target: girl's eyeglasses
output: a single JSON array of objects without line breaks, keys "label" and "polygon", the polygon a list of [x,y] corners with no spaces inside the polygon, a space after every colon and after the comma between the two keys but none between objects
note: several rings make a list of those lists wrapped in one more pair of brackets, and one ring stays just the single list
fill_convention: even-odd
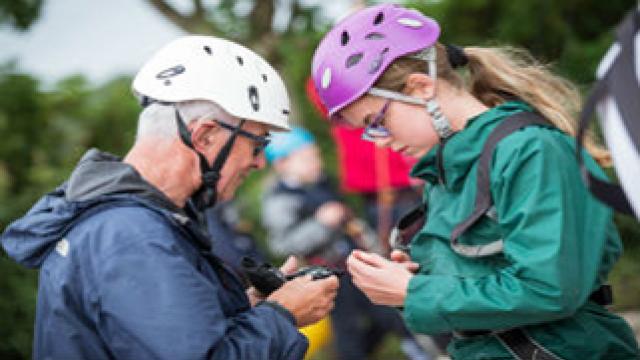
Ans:
[{"label": "girl's eyeglasses", "polygon": [[[383,107],[369,124],[366,124],[365,129],[362,135],[362,139],[366,141],[372,141],[390,136],[392,134],[382,125],[387,109],[392,101],[398,101],[421,106],[427,106],[427,101],[416,97],[406,95],[398,92],[372,87],[366,92],[369,94],[375,96],[384,98],[388,100]],[[351,123],[339,113],[335,113],[331,118],[333,122],[340,124],[349,126]]]},{"label": "girl's eyeglasses", "polygon": [[[391,135],[388,129],[385,128],[382,123],[383,123],[386,112],[392,100],[390,99],[385,102],[385,103],[381,109],[374,117],[372,121],[367,124],[361,136],[362,140],[374,142],[375,140],[385,138]],[[365,123],[368,122],[365,118]]]}]

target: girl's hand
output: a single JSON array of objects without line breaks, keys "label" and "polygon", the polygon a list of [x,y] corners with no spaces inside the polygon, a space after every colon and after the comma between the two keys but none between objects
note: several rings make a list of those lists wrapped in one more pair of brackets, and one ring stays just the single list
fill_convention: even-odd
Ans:
[{"label": "girl's hand", "polygon": [[353,282],[373,303],[378,304],[392,306],[403,306],[406,295],[406,291],[409,281],[414,275],[407,267],[406,263],[396,263],[388,260],[374,253],[369,253],[358,250],[354,250],[347,260],[347,268],[352,277]]},{"label": "girl's hand", "polygon": [[412,261],[410,257],[406,252],[399,250],[393,250],[390,255],[390,259],[395,263],[402,264],[405,268],[415,274],[419,268],[419,264]]}]

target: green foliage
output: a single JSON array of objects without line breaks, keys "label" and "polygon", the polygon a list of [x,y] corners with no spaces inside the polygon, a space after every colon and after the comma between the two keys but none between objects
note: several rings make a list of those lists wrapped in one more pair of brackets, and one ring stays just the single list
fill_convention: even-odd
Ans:
[{"label": "green foliage", "polygon": [[[92,87],[84,78],[77,76],[68,78],[58,83],[52,92],[41,91],[39,82],[29,75],[14,73],[9,66],[0,72],[0,133],[3,139],[0,143],[0,229],[25,212],[43,194],[52,190],[64,180],[82,154],[90,147],[96,147],[119,154],[124,154],[133,141],[138,108],[130,91],[130,78],[117,78],[100,87]],[[2,252],[0,259],[0,336],[0,359],[30,358],[37,283],[35,271],[24,269],[10,260]]]},{"label": "green foliage", "polygon": [[32,270],[26,270],[19,267],[3,253],[0,256],[0,270],[2,274],[0,278],[0,293],[4,295],[0,297],[0,339],[0,358],[7,359],[30,358],[34,317],[34,312],[37,290],[37,273]]},{"label": "green foliage", "polygon": [[581,84],[592,82],[595,69],[613,37],[610,31],[637,2],[633,0],[613,0],[604,2],[596,0],[569,0],[565,1],[543,0],[529,1],[487,0],[445,1],[428,2],[418,1],[408,1],[410,5],[437,19],[442,26],[442,41],[464,46],[492,45],[513,45],[526,48],[541,60],[553,62],[560,73]]},{"label": "green foliage", "polygon": [[640,225],[635,218],[620,215],[616,215],[616,222],[619,232],[624,244],[624,250],[623,255],[613,269],[609,279],[614,289],[614,307],[618,310],[627,310],[638,309],[640,306],[640,282],[638,279],[640,272]]},{"label": "green foliage", "polygon": [[8,23],[10,26],[23,31],[28,29],[38,18],[43,4],[43,0],[0,0],[0,24]]}]

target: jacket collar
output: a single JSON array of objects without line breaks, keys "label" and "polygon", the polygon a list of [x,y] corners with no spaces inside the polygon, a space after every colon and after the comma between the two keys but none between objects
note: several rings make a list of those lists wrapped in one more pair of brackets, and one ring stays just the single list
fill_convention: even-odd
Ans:
[{"label": "jacket collar", "polygon": [[[438,144],[419,160],[411,172],[411,176],[422,179],[432,184],[436,184],[441,176],[444,180],[443,185],[449,190],[457,189],[463,182],[472,166],[480,156],[484,143],[494,128],[506,117],[522,111],[533,111],[533,108],[521,101],[509,101],[488,110],[470,119],[464,129],[456,133],[443,144]],[[442,168],[445,174],[440,174],[438,167],[438,151],[442,151]]]}]

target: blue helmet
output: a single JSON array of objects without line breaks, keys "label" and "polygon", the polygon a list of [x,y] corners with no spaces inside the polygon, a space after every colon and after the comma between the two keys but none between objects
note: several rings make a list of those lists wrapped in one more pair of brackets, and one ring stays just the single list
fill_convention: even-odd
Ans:
[{"label": "blue helmet", "polygon": [[267,160],[271,163],[288,156],[295,151],[296,151],[310,145],[315,144],[315,137],[308,131],[299,127],[293,127],[290,132],[279,132],[271,134],[271,140],[269,144],[265,149],[265,155]]}]

